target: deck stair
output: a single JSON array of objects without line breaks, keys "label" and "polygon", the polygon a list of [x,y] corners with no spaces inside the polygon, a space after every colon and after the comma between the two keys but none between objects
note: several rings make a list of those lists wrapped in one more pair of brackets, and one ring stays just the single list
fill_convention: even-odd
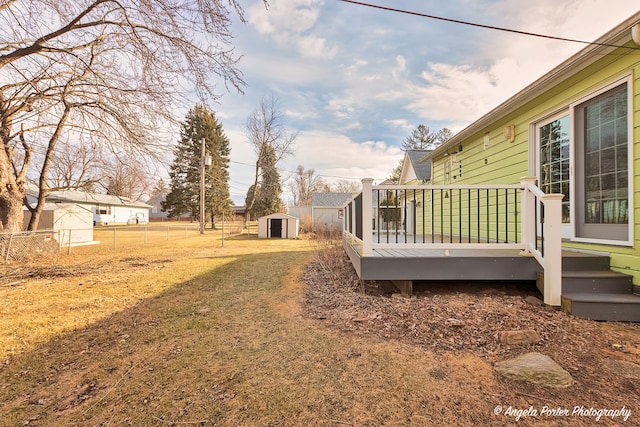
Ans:
[{"label": "deck stair", "polygon": [[563,254],[562,293],[562,310],[576,316],[593,320],[612,321],[625,321],[640,322],[640,296],[633,293],[632,276],[610,270],[610,260],[608,256],[579,254],[573,255]]}]

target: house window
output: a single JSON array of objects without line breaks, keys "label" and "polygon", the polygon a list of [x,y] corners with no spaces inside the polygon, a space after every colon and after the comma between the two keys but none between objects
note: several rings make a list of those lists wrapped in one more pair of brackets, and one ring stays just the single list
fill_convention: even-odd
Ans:
[{"label": "house window", "polygon": [[540,183],[540,189],[547,194],[555,193],[564,195],[562,203],[562,223],[570,223],[570,122],[569,115],[565,114],[540,125],[538,129],[538,136],[540,151],[539,173]]},{"label": "house window", "polygon": [[628,200],[628,102],[626,85],[625,84],[579,106],[577,112],[581,118],[580,131],[584,139],[584,157],[583,161],[584,181],[584,221],[588,224],[628,224]]},{"label": "house window", "polygon": [[98,214],[110,214],[111,212],[110,206],[108,205],[105,206],[101,205],[97,205],[95,209],[95,213]]}]

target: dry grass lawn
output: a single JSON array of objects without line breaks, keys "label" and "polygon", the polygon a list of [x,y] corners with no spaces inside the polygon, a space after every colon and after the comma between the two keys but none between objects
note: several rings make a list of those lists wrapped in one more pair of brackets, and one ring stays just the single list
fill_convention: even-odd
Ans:
[{"label": "dry grass lawn", "polygon": [[[1,426],[154,426],[199,425],[258,426],[503,425],[513,422],[513,418],[493,415],[495,406],[511,404],[505,400],[505,382],[494,376],[490,362],[466,351],[433,352],[418,345],[329,327],[320,320],[307,318],[303,310],[306,286],[300,279],[317,246],[310,240],[260,240],[244,236],[226,240],[222,248],[218,236],[210,234],[114,251],[96,248],[77,249],[69,256],[55,257],[36,264],[0,266],[0,413]],[[575,418],[537,419],[526,425],[571,425]],[[637,425],[640,414],[635,412],[628,421],[614,420],[619,425]],[[637,395],[628,398],[633,410],[638,412]],[[610,420],[602,419],[599,425],[609,425]]]}]

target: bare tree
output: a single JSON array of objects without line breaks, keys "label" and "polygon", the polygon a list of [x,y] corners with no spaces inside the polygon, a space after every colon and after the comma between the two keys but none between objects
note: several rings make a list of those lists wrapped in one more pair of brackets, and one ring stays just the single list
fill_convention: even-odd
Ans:
[{"label": "bare tree", "polygon": [[[40,197],[36,209],[42,209],[41,201],[47,193],[57,146],[60,141],[73,141],[80,145],[92,144],[121,158],[142,154],[152,156],[163,146],[158,136],[168,123],[173,123],[175,106],[191,104],[182,88],[192,86],[203,103],[218,98],[212,78],[222,78],[226,87],[241,91],[244,83],[237,67],[238,58],[231,47],[230,14],[237,13],[242,19],[243,13],[236,0],[157,0],[151,1],[117,0],[9,0],[0,3],[0,230],[19,230],[22,222],[22,205],[27,177],[32,174],[38,182]],[[37,166],[32,163],[35,154],[42,157]]]},{"label": "bare tree", "polygon": [[284,117],[281,112],[278,100],[272,95],[262,99],[259,108],[254,111],[247,120],[246,129],[246,137],[253,147],[257,157],[255,169],[254,182],[252,186],[251,195],[248,199],[247,211],[251,211],[256,200],[260,198],[261,165],[265,164],[265,160],[266,156],[274,156],[274,167],[281,160],[288,155],[292,154],[293,144],[298,134],[297,132],[291,133],[286,127],[284,123]]},{"label": "bare tree", "polygon": [[340,180],[332,185],[332,190],[336,192],[347,193],[356,193],[361,191],[361,183],[354,181],[344,180]]},{"label": "bare tree", "polygon": [[154,183],[152,180],[145,164],[139,161],[134,160],[127,163],[120,161],[120,159],[115,159],[112,164],[105,166],[105,176],[101,183],[105,188],[107,194],[123,197],[133,201],[138,201],[144,198],[147,198],[152,189]]},{"label": "bare tree", "polygon": [[102,178],[102,171],[99,153],[96,148],[89,144],[77,146],[70,143],[61,143],[53,154],[52,160],[46,184],[48,189],[52,191],[61,190],[80,189],[91,191]]},{"label": "bare tree", "polygon": [[312,193],[322,191],[326,186],[322,178],[316,174],[314,169],[305,170],[303,166],[299,165],[296,170],[289,184],[289,188],[293,196],[293,201],[294,205],[311,205]]}]

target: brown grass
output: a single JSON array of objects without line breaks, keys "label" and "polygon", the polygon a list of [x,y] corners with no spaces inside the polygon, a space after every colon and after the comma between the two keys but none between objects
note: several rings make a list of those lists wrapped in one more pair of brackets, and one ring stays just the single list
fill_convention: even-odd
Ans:
[{"label": "brown grass", "polygon": [[[492,415],[497,404],[508,404],[488,361],[465,351],[436,353],[410,343],[359,334],[326,326],[322,320],[307,319],[301,309],[306,286],[299,280],[305,265],[313,259],[313,251],[324,242],[304,240],[260,240],[246,237],[226,239],[224,249],[217,235],[208,235],[111,252],[81,251],[22,269],[43,273],[25,276],[17,284],[0,287],[2,305],[0,355],[0,425],[76,426],[217,425],[233,426],[504,425],[509,419]],[[49,277],[47,267],[57,272]]]}]

